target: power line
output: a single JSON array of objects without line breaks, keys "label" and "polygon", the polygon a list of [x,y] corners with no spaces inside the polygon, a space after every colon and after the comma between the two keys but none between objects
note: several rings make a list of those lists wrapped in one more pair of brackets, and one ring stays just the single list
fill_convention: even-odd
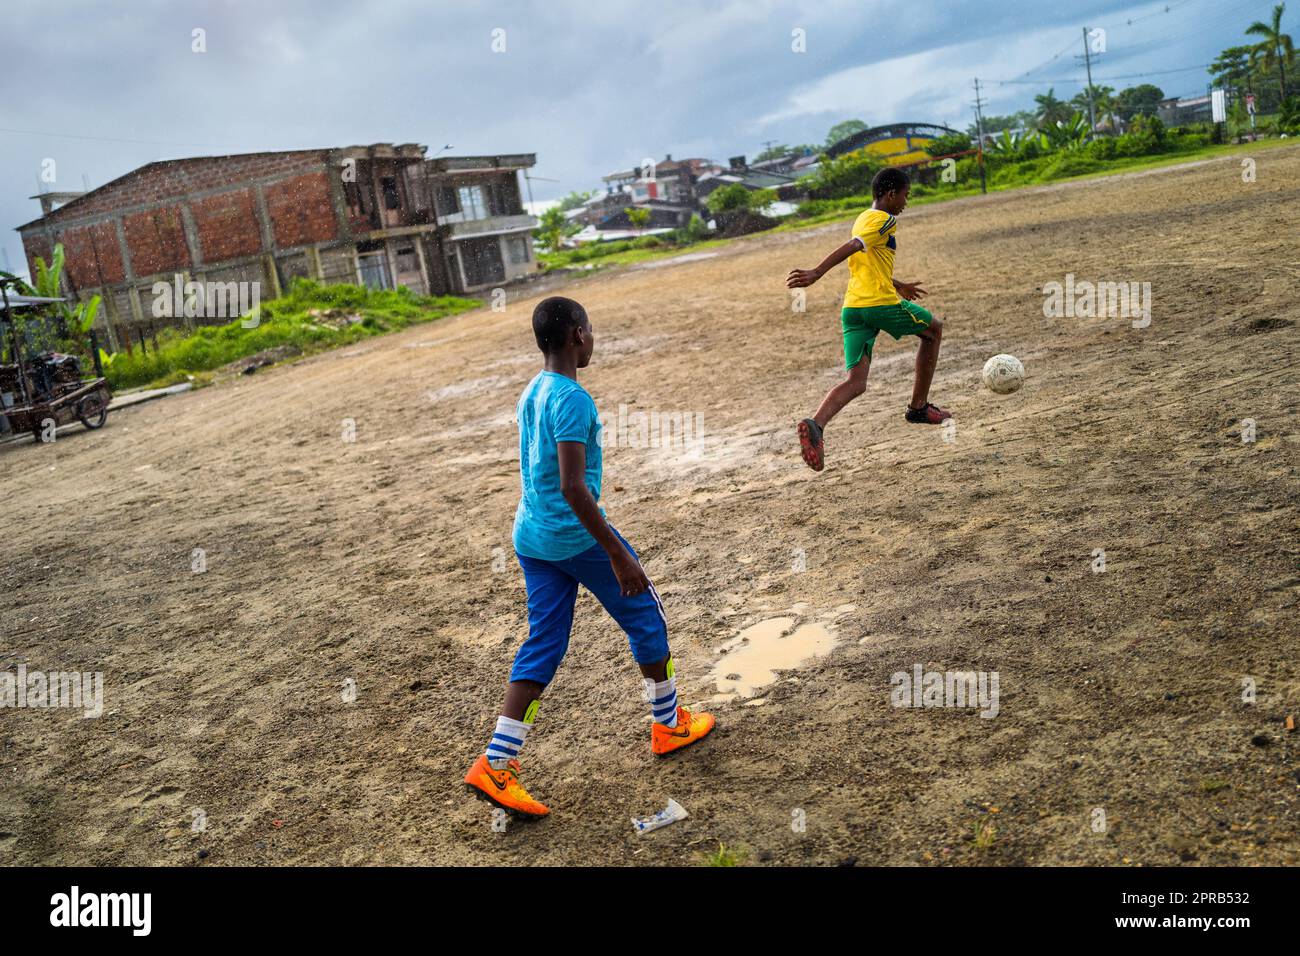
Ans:
[{"label": "power line", "polygon": [[1126,19],[1125,26],[1131,26],[1135,23],[1157,16],[1168,14],[1175,9],[1197,0],[1175,0],[1175,2],[1165,4],[1163,8],[1140,16]]},{"label": "power line", "polygon": [[[1199,19],[1191,30],[1171,37],[1163,35],[1158,42],[1164,46],[1172,39],[1182,39],[1214,30],[1224,29],[1231,22],[1244,19],[1250,16],[1244,9],[1252,5],[1248,1],[1243,7],[1235,10],[1211,12],[1208,18]],[[1046,77],[1027,79],[1030,75],[1056,62],[1066,53],[1075,48],[1076,41],[1072,40],[1069,44],[1048,59],[1011,79],[989,81],[1002,85],[1022,85],[1052,83],[1076,83],[1080,81],[1075,77]],[[1198,0],[1172,0],[1152,12],[1128,19],[1122,24],[1114,23],[1102,26],[1102,30],[1115,31],[1127,29],[1140,22],[1179,11]],[[1112,79],[1159,75],[1183,70],[1170,70],[1103,78]],[[1275,0],[1256,0],[1256,4],[1266,3],[1271,4]]]},{"label": "power line", "polygon": [[[1043,62],[1019,75],[1016,80],[1023,78],[1036,71],[1053,63],[1061,56],[1074,48],[1074,42],[1072,39],[1067,46],[1051,57]],[[1013,81],[1004,81],[1007,82],[1015,82]]]},{"label": "power line", "polygon": [[[1174,0],[1165,4],[1161,9],[1136,17],[1127,19],[1125,26],[1131,27],[1135,23],[1157,16],[1164,16],[1190,3],[1197,2],[1199,0]],[[1075,40],[1071,40],[1066,46],[1046,60],[1018,75],[1014,80],[1019,80],[1055,62],[1063,55],[1074,49]],[[1015,82],[1010,80],[996,82]],[[1108,29],[1104,25],[1102,29]]]},{"label": "power line", "polygon": [[[1095,77],[1096,81],[1108,81],[1138,78],[1209,69],[1209,64],[1201,64],[1195,66],[1166,70]],[[1012,80],[994,81],[1002,85],[1014,84],[1033,85],[1041,85],[1045,83],[1079,83],[1078,77],[1057,77],[1055,78],[1042,78],[1031,80]]]}]

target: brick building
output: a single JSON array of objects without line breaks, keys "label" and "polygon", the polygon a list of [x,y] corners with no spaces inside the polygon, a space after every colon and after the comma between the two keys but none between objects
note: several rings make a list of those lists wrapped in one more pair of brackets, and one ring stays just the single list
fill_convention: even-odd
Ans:
[{"label": "brick building", "polygon": [[261,299],[275,297],[296,275],[386,289],[400,285],[428,294],[475,292],[536,271],[530,234],[538,223],[522,208],[517,171],[533,166],[535,155],[426,159],[423,145],[377,145],[193,158],[150,163],[89,192],[42,195],[43,216],[18,228],[32,275],[38,255],[49,262],[55,243],[64,244],[66,293],[84,299],[99,293],[104,301],[99,322],[114,349],[122,327],[153,321],[153,283],[174,281],[176,274],[197,283],[259,282]]}]

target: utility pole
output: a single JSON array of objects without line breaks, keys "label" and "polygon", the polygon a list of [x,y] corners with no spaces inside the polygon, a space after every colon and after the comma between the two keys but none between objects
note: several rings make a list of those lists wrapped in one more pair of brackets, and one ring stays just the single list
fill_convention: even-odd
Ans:
[{"label": "utility pole", "polygon": [[977,132],[978,161],[982,195],[987,193],[983,145],[982,106],[979,81],[976,77],[974,81],[975,93],[975,101],[974,106],[976,118]]},{"label": "utility pole", "polygon": [[1088,40],[1088,28],[1084,25],[1083,30],[1084,56],[1087,75],[1087,86],[1089,114],[1089,137],[1091,138],[1096,124],[1094,102],[1094,91],[1091,70],[1090,52]]}]

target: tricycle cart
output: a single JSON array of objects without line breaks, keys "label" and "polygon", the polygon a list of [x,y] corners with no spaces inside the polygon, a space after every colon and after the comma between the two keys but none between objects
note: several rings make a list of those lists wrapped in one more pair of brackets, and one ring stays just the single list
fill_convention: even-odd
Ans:
[{"label": "tricycle cart", "polygon": [[86,428],[97,429],[105,423],[111,396],[108,384],[103,377],[84,380],[77,357],[49,351],[27,356],[27,338],[20,327],[22,311],[40,308],[63,300],[23,295],[9,289],[15,280],[0,277],[0,319],[4,320],[0,332],[7,337],[8,364],[0,364],[0,437],[29,431],[38,442],[42,441],[47,429],[80,421]]}]

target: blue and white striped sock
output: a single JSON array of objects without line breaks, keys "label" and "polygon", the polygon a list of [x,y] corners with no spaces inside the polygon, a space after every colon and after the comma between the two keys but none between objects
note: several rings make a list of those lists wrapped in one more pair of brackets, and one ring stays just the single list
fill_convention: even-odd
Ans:
[{"label": "blue and white striped sock", "polygon": [[517,757],[525,741],[532,724],[502,716],[498,716],[495,730],[485,752],[489,762],[495,770],[505,769],[509,760]]},{"label": "blue and white striped sock", "polygon": [[[652,712],[654,721],[671,728],[677,727],[677,709],[678,703],[675,680],[675,676],[669,676],[666,680],[659,682],[653,682],[653,688],[650,692]],[[651,685],[652,681],[647,678],[646,682],[647,686]]]}]

